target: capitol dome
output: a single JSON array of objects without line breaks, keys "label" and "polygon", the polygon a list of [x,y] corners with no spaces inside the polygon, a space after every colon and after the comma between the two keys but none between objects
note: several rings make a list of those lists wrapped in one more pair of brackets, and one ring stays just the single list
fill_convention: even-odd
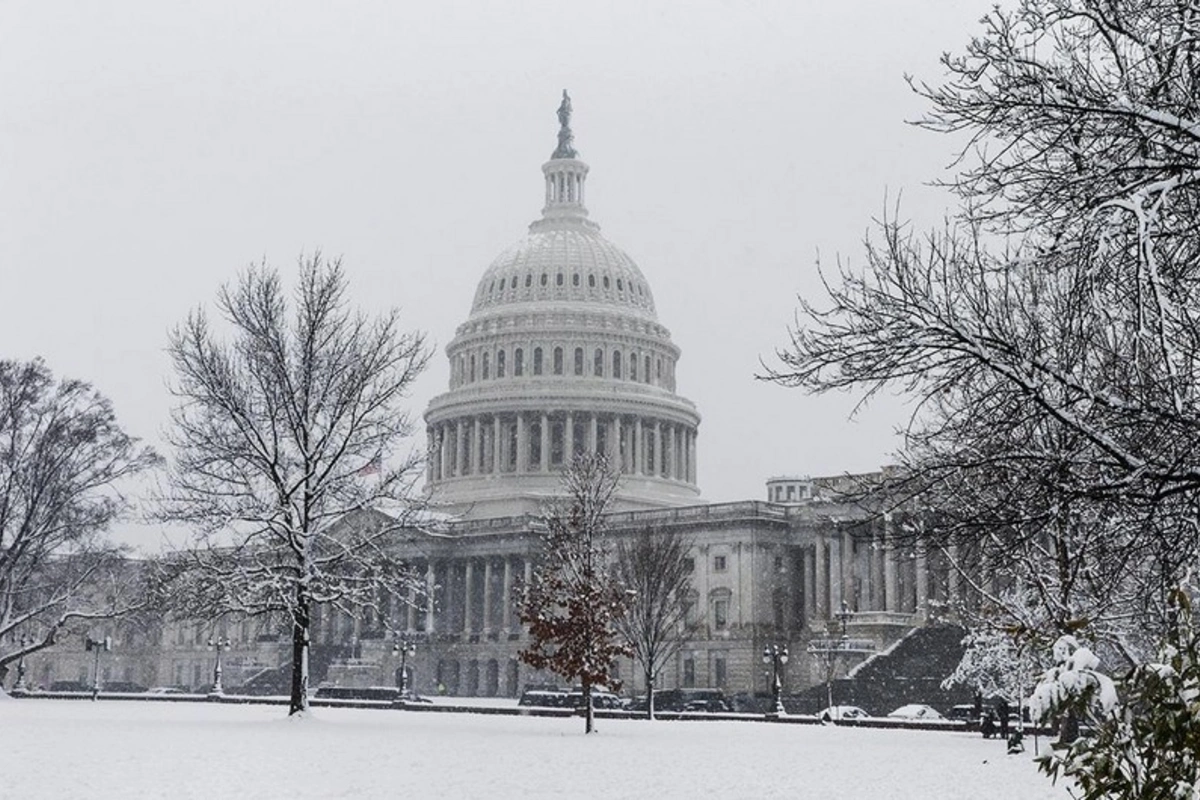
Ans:
[{"label": "capitol dome", "polygon": [[449,391],[433,399],[425,415],[431,448],[427,482],[433,503],[465,517],[490,517],[532,512],[559,488],[559,473],[574,453],[604,451],[623,474],[614,505],[627,510],[694,503],[699,494],[696,484],[696,432],[700,419],[693,404],[675,394],[675,366],[681,352],[658,321],[650,285],[629,255],[603,237],[584,206],[588,167],[575,152],[570,125],[570,101],[564,91],[558,146],[542,169],[546,196],[541,218],[531,224],[528,234],[493,260],[476,287],[471,312],[445,350],[452,366]]}]

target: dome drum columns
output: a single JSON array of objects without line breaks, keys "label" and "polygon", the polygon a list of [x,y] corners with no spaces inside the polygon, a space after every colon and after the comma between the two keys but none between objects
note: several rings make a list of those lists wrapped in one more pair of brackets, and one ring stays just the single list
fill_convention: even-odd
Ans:
[{"label": "dome drum columns", "polygon": [[623,475],[656,478],[694,486],[696,482],[696,429],[694,424],[640,415],[583,411],[494,413],[460,417],[431,424],[428,428],[429,445],[428,480],[431,486],[456,478],[492,475],[543,475],[563,469],[574,455],[587,452],[603,452]]}]

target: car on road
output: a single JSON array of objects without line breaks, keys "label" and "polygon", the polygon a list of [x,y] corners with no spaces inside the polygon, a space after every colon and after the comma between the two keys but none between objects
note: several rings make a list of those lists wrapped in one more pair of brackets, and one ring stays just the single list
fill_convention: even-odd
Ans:
[{"label": "car on road", "polygon": [[156,687],[152,687],[146,690],[146,694],[157,695],[184,695],[189,693],[182,688],[175,686],[158,686]]},{"label": "car on road", "polygon": [[907,704],[896,709],[888,714],[888,718],[893,719],[921,721],[940,720],[945,720],[944,716],[930,706],[922,704]]},{"label": "car on road", "polygon": [[61,680],[52,682],[49,688],[50,692],[92,692],[92,686],[80,681]]},{"label": "car on road", "polygon": [[839,705],[826,708],[817,713],[817,717],[824,722],[844,720],[859,719],[870,717],[870,713],[860,707],[853,706]]}]

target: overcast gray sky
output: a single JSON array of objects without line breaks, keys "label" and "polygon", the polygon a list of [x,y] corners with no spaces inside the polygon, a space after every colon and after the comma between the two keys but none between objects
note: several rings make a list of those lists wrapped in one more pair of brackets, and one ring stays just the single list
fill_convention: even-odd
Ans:
[{"label": "overcast gray sky", "polygon": [[[156,444],[168,415],[166,332],[251,262],[263,259],[290,270],[301,251],[343,256],[357,300],[370,310],[399,305],[410,327],[427,330],[439,351],[410,401],[417,415],[448,383],[443,349],[468,313],[476,281],[491,261],[539,216],[543,191],[540,167],[556,145],[556,110],[563,87],[573,95],[576,147],[591,166],[588,201],[592,219],[639,264],[654,291],[659,316],[683,351],[677,388],[700,409],[699,481],[708,501],[763,498],[767,476],[871,470],[888,460],[903,415],[897,405],[872,405],[848,421],[855,397],[815,398],[752,380],[760,361],[784,343],[799,294],[817,293],[816,259],[861,261],[861,241],[873,218],[901,194],[904,214],[925,225],[938,222],[950,200],[924,185],[952,161],[953,142],[904,124],[924,110],[902,75],[939,80],[939,54],[963,49],[990,3],[985,0],[551,3],[425,2],[69,2],[1,0],[0,25],[0,358],[44,357],[57,374],[87,379],[112,398],[124,427]],[[157,532],[125,525],[118,536],[153,547]]]}]

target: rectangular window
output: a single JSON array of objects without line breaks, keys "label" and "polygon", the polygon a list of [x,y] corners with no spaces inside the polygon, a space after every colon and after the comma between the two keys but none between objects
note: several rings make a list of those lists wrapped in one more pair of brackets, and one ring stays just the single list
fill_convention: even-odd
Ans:
[{"label": "rectangular window", "polygon": [[683,664],[682,684],[684,688],[691,688],[695,686],[695,660],[689,657],[684,659]]},{"label": "rectangular window", "polygon": [[564,367],[563,362],[563,349],[560,347],[556,347],[553,352],[553,373],[556,375],[562,375]]},{"label": "rectangular window", "polygon": [[540,348],[535,348],[533,358],[533,366],[532,373],[534,376],[538,376],[542,375],[542,349]]},{"label": "rectangular window", "polygon": [[564,461],[565,427],[565,423],[560,421],[551,422],[550,429],[551,434],[550,453],[550,466],[553,468],[561,467]]},{"label": "rectangular window", "polygon": [[583,376],[584,372],[584,352],[582,348],[576,348],[574,352],[574,374],[577,376]]},{"label": "rectangular window", "polygon": [[718,555],[714,557],[713,566],[714,571],[719,572],[724,572],[727,568],[727,557],[724,555]]},{"label": "rectangular window", "polygon": [[727,666],[724,654],[714,654],[713,659],[713,686],[724,689],[727,685]]},{"label": "rectangular window", "polygon": [[540,422],[532,422],[529,428],[529,471],[536,471],[540,469],[541,465],[541,426]]},{"label": "rectangular window", "polygon": [[683,558],[683,568],[686,574],[690,574],[694,572],[695,568],[695,564],[694,559],[690,557]]},{"label": "rectangular window", "polygon": [[728,626],[729,604],[729,600],[723,599],[714,600],[713,607],[713,617],[714,627],[718,629],[724,629]]},{"label": "rectangular window", "polygon": [[594,359],[593,372],[595,377],[602,377],[604,372],[604,350],[597,348],[594,354]]},{"label": "rectangular window", "polygon": [[482,354],[482,367],[481,378],[487,381],[490,377],[490,355],[487,351]]},{"label": "rectangular window", "polygon": [[496,358],[496,378],[504,378],[506,373],[506,352],[503,350],[498,350]]},{"label": "rectangular window", "polygon": [[523,361],[523,348],[517,348],[514,353],[514,377],[519,377],[523,376],[523,370],[524,366]]}]

